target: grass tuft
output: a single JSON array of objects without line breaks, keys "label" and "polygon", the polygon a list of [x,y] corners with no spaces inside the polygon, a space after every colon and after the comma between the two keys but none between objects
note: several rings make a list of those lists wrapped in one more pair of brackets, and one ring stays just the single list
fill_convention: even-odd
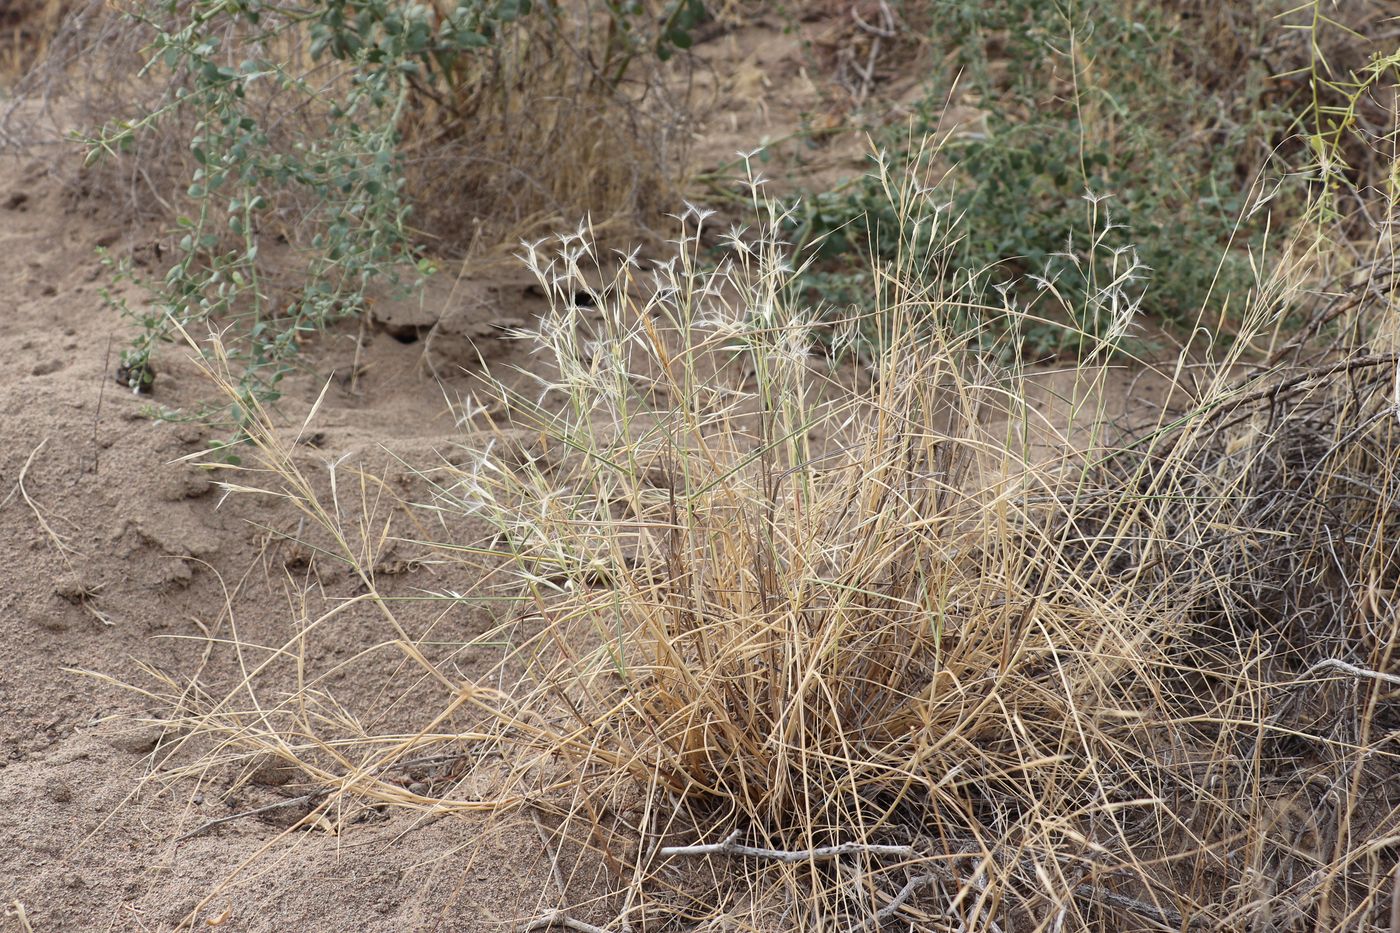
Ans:
[{"label": "grass tuft", "polygon": [[[688,206],[666,257],[653,261],[601,251],[586,227],[521,250],[551,305],[537,325],[517,333],[540,357],[535,376],[489,379],[457,408],[463,446],[417,474],[423,492],[383,510],[384,483],[363,472],[312,478],[269,418],[254,418],[249,465],[228,474],[227,489],[285,497],[304,517],[307,549],[346,569],[358,592],[260,655],[223,699],[166,682],[187,763],[168,777],[275,762],[304,775],[315,822],[364,800],[442,812],[520,814],[545,841],[563,910],[641,929],[679,922],[745,929],[1378,929],[1387,906],[1400,803],[1391,792],[1397,602],[1396,334],[1377,310],[1394,279],[1390,257],[1377,251],[1364,285],[1315,303],[1316,334],[1276,339],[1278,309],[1303,299],[1316,240],[1278,246],[1229,345],[1190,346],[1159,368],[1137,361],[1163,400],[1152,418],[1131,420],[1115,397],[1133,388],[1113,369],[1138,313],[1131,274],[1084,283],[1113,326],[1079,333],[1088,363],[1060,375],[1032,372],[982,351],[967,318],[1037,312],[1011,302],[991,308],[919,270],[946,260],[958,234],[935,185],[889,182],[893,198],[932,227],[874,273],[879,311],[842,332],[874,335],[868,368],[839,364],[815,316],[795,301],[803,262],[781,238],[790,216],[751,185],[754,226],[723,233],[718,257],[702,249],[711,215]],[[387,540],[421,548],[420,561],[472,588],[425,594],[448,610],[471,598],[502,600],[494,629],[443,657],[379,587],[372,567]],[[380,614],[386,636],[362,653],[398,652],[412,689],[373,717],[341,705],[330,685],[339,670],[306,671],[310,649],[354,606]],[[424,760],[453,762],[450,781],[410,791],[392,777]],[[486,641],[501,660],[463,675],[455,661]]]}]

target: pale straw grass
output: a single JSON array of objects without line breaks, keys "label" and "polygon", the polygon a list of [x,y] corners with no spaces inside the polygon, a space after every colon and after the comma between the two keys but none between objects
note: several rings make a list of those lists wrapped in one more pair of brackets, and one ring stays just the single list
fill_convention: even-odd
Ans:
[{"label": "pale straw grass", "polygon": [[[518,335],[539,354],[532,387],[489,377],[459,407],[463,450],[416,469],[422,492],[394,504],[398,536],[372,507],[383,484],[369,476],[311,478],[290,437],[259,412],[229,492],[278,496],[301,514],[321,559],[345,565],[383,624],[384,641],[363,651],[398,653],[406,679],[426,684],[404,729],[370,729],[307,672],[270,699],[263,667],[296,662],[349,603],[335,603],[217,693],[162,677],[149,692],[186,736],[166,780],[269,754],[305,774],[320,816],[362,800],[449,813],[482,810],[534,821],[560,891],[535,924],[611,929],[1279,930],[1381,928],[1400,825],[1389,779],[1397,707],[1387,670],[1396,641],[1394,339],[1364,302],[1348,313],[1370,342],[1321,346],[1288,368],[1246,368],[1277,322],[1255,303],[1228,348],[1189,349],[1162,370],[1171,387],[1160,415],[1136,432],[1111,425],[1108,376],[1143,299],[1130,253],[1107,257],[1113,274],[1087,294],[1109,317],[1061,405],[1034,402],[1026,373],[975,350],[974,333],[1007,313],[1052,319],[1045,306],[1000,308],[952,278],[913,274],[945,261],[958,233],[934,186],[889,176],[890,195],[928,225],[899,261],[876,271],[879,313],[837,332],[868,337],[866,371],[835,361],[822,322],[798,300],[784,212],[753,186],[754,228],[725,232],[718,258],[701,248],[707,212],[687,207],[663,260],[599,253],[587,229],[524,247],[521,256],[551,300],[549,313]],[[500,598],[500,664],[471,679],[430,655],[379,591],[371,569],[376,546],[396,537],[460,583],[429,599]],[[456,783],[425,796],[387,778],[400,763],[437,756],[465,763]],[[1307,250],[1286,245],[1261,277],[1258,302],[1297,301]]]}]

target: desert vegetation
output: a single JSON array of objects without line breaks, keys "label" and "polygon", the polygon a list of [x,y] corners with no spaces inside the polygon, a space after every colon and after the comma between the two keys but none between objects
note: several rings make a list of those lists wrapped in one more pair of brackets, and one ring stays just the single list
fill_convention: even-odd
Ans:
[{"label": "desert vegetation", "polygon": [[[259,552],[242,568],[214,566],[224,609],[180,635],[186,655],[65,671],[133,703],[120,721],[157,732],[131,794],[185,802],[278,787],[274,802],[198,811],[159,831],[171,852],[274,813],[286,816],[160,923],[281,929],[250,894],[308,836],[353,841],[367,819],[452,820],[529,852],[540,882],[527,897],[484,913],[463,902],[382,928],[543,930],[1400,931],[1400,528],[1400,367],[1395,301],[1397,42],[1384,4],[1038,3],[493,2],[134,0],[119,5],[37,4],[12,35],[33,59],[13,70],[1,140],[22,151],[48,123],[68,121],[63,176],[108,192],[127,222],[160,231],[151,254],[104,244],[102,314],[125,323],[103,372],[159,431],[194,430],[199,444],[177,457],[257,530]],[[336,449],[322,430],[330,407],[351,409],[376,327],[419,355],[403,377],[431,387],[443,427],[416,447],[368,434]],[[765,88],[786,123],[717,154],[707,135],[743,136],[707,115],[760,84],[756,57],[716,51],[762,25],[757,49],[789,36],[810,96]],[[500,307],[450,366],[435,355],[450,320],[422,310],[468,286],[514,276],[530,313]],[[3,512],[71,565],[74,544],[25,484],[34,449]],[[429,856],[466,877],[489,855],[468,844]],[[99,592],[70,598],[105,622]],[[18,895],[9,922],[32,928]],[[260,585],[278,598],[243,609]]]}]

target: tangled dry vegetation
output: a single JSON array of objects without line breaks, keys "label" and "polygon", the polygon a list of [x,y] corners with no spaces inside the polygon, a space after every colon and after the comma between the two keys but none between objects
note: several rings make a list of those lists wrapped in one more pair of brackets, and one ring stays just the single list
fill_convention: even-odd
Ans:
[{"label": "tangled dry vegetation", "polygon": [[[513,919],[524,929],[627,930],[1400,930],[1400,786],[1398,780],[1400,616],[1400,380],[1390,188],[1365,220],[1371,239],[1339,251],[1308,228],[1252,257],[1255,285],[1219,339],[1199,333],[1167,364],[1128,359],[1124,347],[1141,305],[1139,267],[1126,247],[1074,284],[1043,281],[1032,304],[1006,304],[943,269],[962,235],[935,183],[885,179],[891,203],[918,233],[871,273],[875,315],[831,324],[804,309],[789,215],[751,184],[753,228],[713,231],[707,212],[689,207],[660,260],[605,251],[592,228],[526,245],[522,257],[551,303],[545,317],[519,334],[545,362],[534,386],[483,373],[478,393],[455,400],[462,442],[436,463],[416,463],[412,490],[337,462],[313,463],[266,409],[250,411],[244,464],[210,463],[230,493],[283,499],[305,518],[294,545],[355,575],[358,595],[325,602],[308,586],[285,644],[222,643],[242,659],[243,679],[222,686],[151,670],[141,685],[173,735],[150,779],[172,786],[222,770],[281,768],[297,777],[315,829],[371,803],[534,823],[559,890],[543,914]],[[423,171],[422,185],[506,184],[522,201],[510,219],[531,228],[573,205],[657,192],[616,117],[614,93],[584,99],[579,64],[522,27],[512,73],[465,72],[456,87],[571,91],[543,110],[525,93],[418,99],[405,129],[409,152],[495,125],[511,149],[459,165],[538,165],[551,187]],[[466,645],[409,628],[376,585],[376,561],[391,541],[460,587],[422,594],[448,612],[466,602],[494,607],[497,629]],[[1056,301],[1093,310],[1094,329],[1073,335],[1082,359],[1061,398],[1033,391],[1036,375],[1014,361],[1016,325],[1054,326]],[[1169,387],[1162,411],[1146,423],[1115,423],[1104,390],[1112,367],[1132,365]],[[397,653],[401,672],[372,716],[343,704],[330,684],[364,655]],[[328,670],[313,661],[343,614],[368,609],[383,619],[384,640]],[[211,377],[242,405],[236,381],[215,351],[204,359]],[[459,662],[489,651],[498,659],[465,675]],[[427,765],[435,779],[406,785],[402,775]],[[860,334],[866,366],[840,351]]]},{"label": "tangled dry vegetation", "polygon": [[[834,364],[792,297],[793,259],[781,238],[782,214],[755,190],[756,230],[730,232],[719,264],[703,262],[704,211],[685,212],[673,255],[657,263],[602,256],[586,230],[529,247],[523,257],[551,298],[551,312],[521,337],[550,360],[535,392],[490,381],[459,405],[463,447],[437,464],[416,464],[424,493],[389,504],[391,487],[370,475],[310,474],[288,435],[263,416],[251,435],[258,462],[223,468],[230,491],[287,498],[307,517],[303,545],[354,570],[363,592],[304,620],[284,646],[244,645],[246,678],[222,696],[167,678],[147,687],[183,736],[160,781],[271,761],[298,774],[317,810],[304,826],[370,802],[535,822],[559,887],[555,909],[518,920],[526,929],[1389,930],[1400,821],[1396,775],[1397,515],[1397,353],[1391,308],[1395,268],[1386,243],[1313,304],[1313,321],[1283,340],[1278,308],[1297,308],[1320,270],[1316,240],[1282,244],[1264,258],[1253,300],[1230,345],[1190,346],[1158,376],[1170,380],[1169,402],[1153,424],[1111,424],[1102,388],[1115,347],[1101,343],[1057,402],[1031,391],[1028,371],[996,364],[946,321],[981,300],[910,272],[940,260],[958,234],[934,190],[909,183],[902,203],[929,199],[935,227],[921,249],[876,272],[881,286],[878,350],[867,373]],[[443,658],[431,633],[409,634],[375,588],[374,555],[394,537],[464,584],[423,598],[497,601],[497,631]],[[350,604],[372,604],[387,626],[381,650],[403,654],[402,714],[370,722],[340,705],[306,661]],[[1121,340],[1136,304],[1129,275],[1087,297],[1123,320],[1107,332]],[[487,676],[462,677],[453,663],[484,644],[500,655]],[[408,790],[393,776],[422,761],[445,766],[437,783]]]}]

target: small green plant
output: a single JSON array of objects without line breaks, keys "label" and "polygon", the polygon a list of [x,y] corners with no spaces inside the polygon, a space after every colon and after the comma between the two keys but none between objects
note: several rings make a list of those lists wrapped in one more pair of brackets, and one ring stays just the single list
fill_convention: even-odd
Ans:
[{"label": "small green plant", "polygon": [[[1372,44],[1352,27],[1325,12],[1321,0],[1311,0],[1289,11],[1289,28],[1306,42],[1305,63],[1280,77],[1303,80],[1307,89],[1292,128],[1304,138],[1313,161],[1307,176],[1312,183],[1312,202],[1322,223],[1346,222],[1346,211],[1341,201],[1348,196],[1359,204],[1374,200],[1382,202],[1396,193],[1397,177],[1394,160],[1387,155],[1393,148],[1392,110],[1374,94],[1387,81],[1400,77],[1400,47],[1372,47],[1364,64],[1349,68],[1333,61],[1339,43],[1355,62],[1355,51],[1346,46],[1366,47]],[[1363,223],[1373,223],[1363,210]]]},{"label": "small green plant", "polygon": [[[989,260],[973,266],[965,265],[970,234],[965,228],[968,211],[959,208],[957,197],[938,188],[942,180],[933,165],[942,154],[933,146],[893,164],[884,152],[872,156],[874,193],[842,194],[843,203],[820,197],[796,223],[800,236],[813,236],[813,219],[836,203],[857,211],[857,197],[878,198],[875,207],[826,230],[808,244],[816,255],[863,255],[855,237],[866,235],[874,265],[869,270],[811,262],[794,281],[803,297],[846,309],[845,319],[876,320],[865,309],[882,296],[876,285],[883,269],[898,268],[925,289],[944,293],[938,326],[964,336],[977,349],[1008,362],[1028,350],[1064,352],[1087,362],[1106,353],[1137,350],[1133,339],[1152,274],[1126,228],[1114,220],[1114,196],[1086,190],[1065,207],[1066,231],[1058,249],[1037,256],[1037,263]],[[857,333],[853,336],[857,344],[879,335]]]},{"label": "small green plant", "polygon": [[[396,120],[407,93],[407,78],[428,48],[424,16],[392,17],[389,3],[327,2],[302,12],[252,0],[220,0],[192,5],[170,1],[156,6],[128,8],[127,13],[152,31],[150,71],[165,68],[174,76],[166,100],[141,119],[110,124],[87,140],[91,159],[121,151],[136,135],[168,122],[183,121],[191,169],[184,195],[189,209],[178,216],[174,259],[152,290],[155,309],[130,313],[137,332],[122,354],[120,376],[136,391],[150,390],[155,380],[152,358],[158,345],[180,331],[193,334],[206,327],[222,329],[230,356],[241,369],[240,398],[229,411],[231,423],[242,424],[251,401],[273,402],[306,337],[361,309],[375,280],[398,281],[400,267],[417,259],[405,225],[408,214],[396,153]],[[302,27],[314,36],[312,56],[328,54],[355,70],[320,88],[275,53]],[[304,231],[292,273],[276,277],[269,274],[268,246],[292,215]],[[287,120],[293,108],[318,105],[321,110],[297,131],[285,134],[270,124]],[[266,101],[286,95],[270,120]]]},{"label": "small green plant", "polygon": [[[930,12],[931,35],[956,68],[932,80],[912,126],[894,127],[878,139],[894,165],[918,160],[907,141],[938,134],[950,86],[984,112],[977,127],[957,127],[937,155],[951,170],[949,208],[965,219],[956,266],[985,276],[984,287],[1009,287],[1022,298],[1040,289],[1039,282],[1077,273],[1095,249],[1105,258],[1132,243],[1141,277],[1150,284],[1148,306],[1159,319],[1180,321],[1195,316],[1211,299],[1245,292],[1253,279],[1244,251],[1228,248],[1263,231],[1263,215],[1242,226],[1253,180],[1240,166],[1255,164],[1247,145],[1269,139],[1287,124],[1287,114],[1262,100],[1263,66],[1252,62],[1228,93],[1214,87],[1202,63],[1207,22],[1187,24],[1156,4],[1091,1],[1071,4],[1015,0],[941,0]],[[842,189],[809,197],[802,237],[823,242],[825,257],[807,284],[827,299],[842,305],[861,292],[864,260],[846,261],[874,241],[888,259],[897,217],[874,173]],[[1033,353],[1073,352],[1071,334],[1093,324],[1089,308],[1079,308],[1064,321],[1073,327],[1034,327],[1022,334]],[[1083,225],[1085,196],[1101,200],[1097,230],[1087,231]]]},{"label": "small green plant", "polygon": [[[241,373],[239,398],[229,408],[227,421],[241,426],[253,402],[274,403],[282,380],[296,366],[305,340],[336,322],[361,313],[374,288],[410,285],[429,270],[407,222],[411,211],[400,149],[402,123],[414,101],[435,97],[461,79],[466,60],[493,52],[504,31],[525,17],[555,18],[556,8],[523,0],[464,0],[452,7],[399,0],[324,0],[303,4],[246,0],[136,0],[124,12],[152,35],[144,75],[167,71],[171,80],[163,101],[137,118],[112,121],[85,140],[91,161],[128,150],[138,135],[171,127],[185,150],[188,172],[172,261],[160,279],[147,283],[154,302],[149,310],[116,305],[136,331],[121,357],[118,379],[138,392],[150,391],[157,380],[153,359],[158,347],[178,335],[218,329],[227,355]],[[653,12],[642,3],[607,3],[618,37],[609,44],[608,75],[619,82],[648,32],[632,26]],[[668,5],[652,47],[663,58],[692,44],[691,31],[706,15],[700,0],[679,0]]]}]

